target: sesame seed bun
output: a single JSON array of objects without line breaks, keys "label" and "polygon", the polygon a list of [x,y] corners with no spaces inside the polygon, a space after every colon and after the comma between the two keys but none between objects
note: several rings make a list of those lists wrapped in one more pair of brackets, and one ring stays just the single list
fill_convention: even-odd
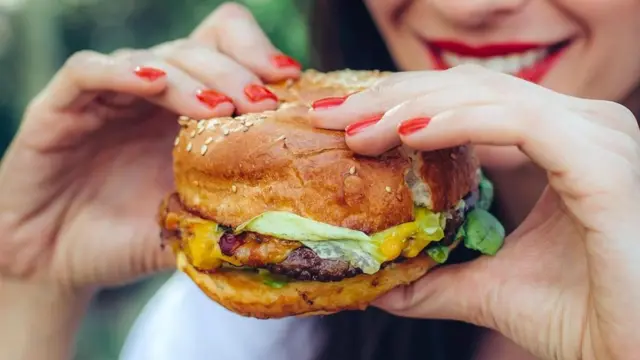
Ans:
[{"label": "sesame seed bun", "polygon": [[266,211],[287,211],[322,222],[371,233],[412,220],[414,200],[418,200],[425,206],[438,212],[450,209],[465,195],[477,186],[477,163],[472,152],[465,146],[424,153],[413,153],[401,148],[391,150],[378,159],[355,155],[346,145],[343,132],[317,129],[310,126],[307,119],[308,103],[320,96],[341,96],[372,82],[370,77],[379,78],[379,72],[343,72],[330,73],[325,79],[316,72],[305,73],[300,81],[276,87],[283,96],[291,101],[276,111],[225,118],[197,121],[183,118],[173,154],[176,187],[182,202],[187,208],[219,223],[233,227]]},{"label": "sesame seed bun", "polygon": [[[430,152],[418,152],[404,148],[393,149],[377,158],[364,157],[353,153],[346,145],[343,132],[317,129],[310,126],[308,120],[309,105],[315,100],[326,97],[347,95],[367,88],[387,73],[345,70],[326,74],[310,71],[304,72],[299,80],[270,85],[282,102],[278,110],[240,116],[202,120],[180,118],[181,129],[176,139],[173,153],[176,190],[183,207],[200,217],[230,227],[235,227],[252,218],[268,211],[286,211],[324,223],[362,231],[371,234],[413,220],[414,205],[423,206],[437,212],[451,211],[464,196],[478,190],[478,163],[470,147],[462,146]],[[359,275],[336,282],[292,281],[280,289],[264,285],[258,276],[249,272],[228,269],[205,273],[191,266],[179,247],[175,247],[180,266],[208,296],[234,312],[252,317],[267,318],[306,314],[330,313],[347,309],[364,309],[368,303],[394,287],[414,281],[435,265],[434,261],[424,254],[389,265],[373,275]]]}]

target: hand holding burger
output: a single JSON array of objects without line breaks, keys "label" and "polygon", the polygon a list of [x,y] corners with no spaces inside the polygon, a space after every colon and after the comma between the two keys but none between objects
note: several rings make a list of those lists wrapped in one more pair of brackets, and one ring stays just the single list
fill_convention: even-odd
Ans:
[{"label": "hand holding burger", "polygon": [[[494,164],[501,159],[487,158],[496,154],[495,146],[505,147],[499,152],[510,159],[526,156],[546,171],[550,184],[525,222],[506,239],[504,248],[494,257],[482,257],[470,263],[441,267],[406,288],[402,287],[378,300],[375,305],[401,316],[463,320],[497,330],[540,358],[551,359],[633,359],[640,353],[640,339],[635,328],[640,319],[640,244],[638,240],[640,205],[640,134],[637,121],[627,109],[615,103],[574,98],[556,93],[525,81],[472,66],[465,66],[441,72],[423,72],[393,75],[370,89],[351,96],[333,107],[317,106],[313,114],[314,124],[326,128],[347,130],[347,144],[358,153],[376,155],[400,144],[426,151],[472,143],[480,146],[481,161]],[[383,114],[375,122],[364,120],[373,114]]]}]

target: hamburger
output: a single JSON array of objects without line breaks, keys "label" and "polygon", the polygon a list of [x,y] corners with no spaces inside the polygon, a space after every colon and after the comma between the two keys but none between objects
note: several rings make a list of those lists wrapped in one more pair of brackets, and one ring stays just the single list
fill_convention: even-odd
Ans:
[{"label": "hamburger", "polygon": [[445,262],[450,252],[460,243],[486,254],[494,254],[502,244],[505,229],[486,211],[492,196],[492,185],[483,178],[472,148],[467,145],[423,153],[400,146],[374,158],[357,155],[346,146],[343,132],[312,128],[307,118],[311,102],[329,96],[344,96],[368,88],[388,73],[347,70],[325,73],[308,70],[298,80],[269,85],[282,102],[277,110],[223,118],[205,119],[179,118],[181,128],[176,138],[173,153],[176,190],[163,200],[159,214],[162,243],[174,249],[178,266],[212,299],[228,309],[241,315],[262,318],[327,314],[345,310],[364,309],[373,300],[395,287],[413,282],[435,266]]}]

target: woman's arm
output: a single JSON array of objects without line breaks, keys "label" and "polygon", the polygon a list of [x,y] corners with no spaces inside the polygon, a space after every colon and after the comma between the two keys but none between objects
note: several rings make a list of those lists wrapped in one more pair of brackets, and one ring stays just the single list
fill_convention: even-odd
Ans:
[{"label": "woman's arm", "polygon": [[3,358],[21,360],[38,360],[42,359],[55,360],[71,359],[73,352],[73,341],[81,319],[87,307],[89,300],[89,295],[78,294],[52,286],[29,284],[11,279],[0,278],[0,349],[2,349]]}]

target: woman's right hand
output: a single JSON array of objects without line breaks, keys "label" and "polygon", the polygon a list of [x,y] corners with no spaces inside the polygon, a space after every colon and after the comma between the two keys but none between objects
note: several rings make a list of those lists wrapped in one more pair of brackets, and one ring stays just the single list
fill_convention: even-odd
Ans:
[{"label": "woman's right hand", "polygon": [[300,67],[297,62],[279,52],[269,41],[249,12],[241,6],[230,3],[219,7],[187,38],[166,43],[147,50],[121,50],[109,56],[86,51],[71,57],[50,83],[28,107],[23,122],[0,167],[0,275],[29,281],[36,280],[67,288],[83,289],[126,282],[140,276],[169,267],[173,264],[173,256],[161,250],[155,216],[161,198],[173,188],[171,153],[177,131],[177,115],[185,115],[194,118],[206,118],[276,108],[277,99],[262,86],[264,81],[277,81],[300,75]]}]

